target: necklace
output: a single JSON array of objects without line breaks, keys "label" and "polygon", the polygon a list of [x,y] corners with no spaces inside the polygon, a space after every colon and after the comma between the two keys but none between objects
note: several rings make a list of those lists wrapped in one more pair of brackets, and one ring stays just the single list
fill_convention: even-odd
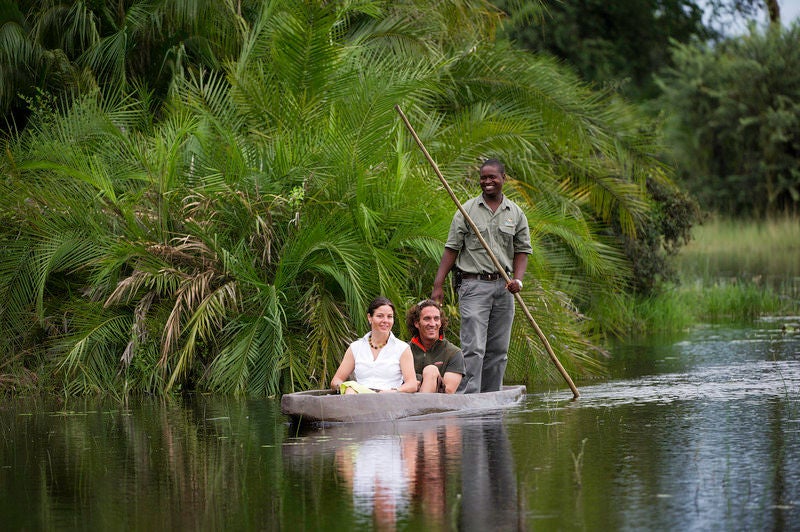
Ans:
[{"label": "necklace", "polygon": [[373,343],[372,334],[370,334],[369,341],[369,345],[374,349],[378,350],[384,347],[388,343],[388,339],[383,344],[377,345]]}]

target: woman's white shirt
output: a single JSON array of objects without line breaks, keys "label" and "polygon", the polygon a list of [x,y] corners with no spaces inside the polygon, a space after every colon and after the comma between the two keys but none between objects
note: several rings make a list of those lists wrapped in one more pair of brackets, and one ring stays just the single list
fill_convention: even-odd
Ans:
[{"label": "woman's white shirt", "polygon": [[351,343],[350,348],[355,360],[354,376],[357,382],[373,389],[382,390],[401,387],[403,381],[400,363],[400,356],[408,348],[408,344],[398,339],[390,332],[387,344],[381,348],[377,357],[373,359],[372,351],[369,341],[371,332]]}]

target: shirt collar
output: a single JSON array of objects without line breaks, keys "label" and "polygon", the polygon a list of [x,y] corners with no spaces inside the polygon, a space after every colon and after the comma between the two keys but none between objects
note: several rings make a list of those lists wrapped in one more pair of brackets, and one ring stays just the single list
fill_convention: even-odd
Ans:
[{"label": "shirt collar", "polygon": [[[498,209],[501,209],[510,208],[507,197],[504,193],[503,197],[500,204],[499,203]],[[488,209],[488,206],[484,197],[481,193],[478,197],[478,203],[487,207]]]},{"label": "shirt collar", "polygon": [[[425,348],[418,335],[412,338],[411,343],[412,343],[419,347],[423,352],[427,352],[429,350]],[[435,341],[432,347],[436,345],[436,343],[442,340],[443,340],[443,335],[440,335],[438,340]]]}]

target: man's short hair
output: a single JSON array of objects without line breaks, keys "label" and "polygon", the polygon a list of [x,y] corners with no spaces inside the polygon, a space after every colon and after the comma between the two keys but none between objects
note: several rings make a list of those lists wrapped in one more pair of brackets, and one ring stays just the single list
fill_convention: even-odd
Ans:
[{"label": "man's short hair", "polygon": [[505,166],[503,162],[496,158],[488,158],[481,164],[480,169],[482,169],[487,166],[492,166],[496,167],[500,170],[501,174],[505,174]]}]

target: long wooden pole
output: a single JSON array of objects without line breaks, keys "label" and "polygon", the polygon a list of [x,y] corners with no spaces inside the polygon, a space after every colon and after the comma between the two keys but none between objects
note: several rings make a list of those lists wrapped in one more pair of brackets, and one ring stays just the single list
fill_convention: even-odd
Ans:
[{"label": "long wooden pole", "polygon": [[[414,129],[399,106],[395,105],[395,109],[401,118],[417,144],[434,170],[442,184],[484,248],[498,272],[502,275],[507,284],[512,281],[481,234],[479,230],[452,190],[435,162],[416,133]],[[570,377],[556,356],[548,340],[534,319],[522,298],[521,294],[518,292],[513,295],[543,344],[550,358],[573,392],[575,400],[580,397],[580,393]]]}]

